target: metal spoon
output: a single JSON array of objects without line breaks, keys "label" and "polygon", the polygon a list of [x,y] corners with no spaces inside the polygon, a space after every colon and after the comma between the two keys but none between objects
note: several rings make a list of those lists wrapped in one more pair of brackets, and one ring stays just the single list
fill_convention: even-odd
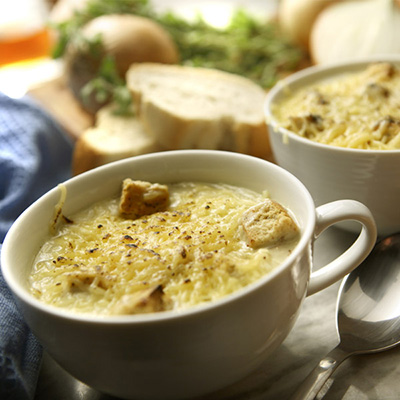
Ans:
[{"label": "metal spoon", "polygon": [[378,243],[364,262],[344,279],[340,287],[337,308],[337,329],[340,340],[339,344],[323,358],[294,394],[291,400],[314,400],[328,379],[341,363],[350,356],[357,354],[371,353],[383,351],[392,348],[400,343],[400,234],[396,234],[382,240]]}]

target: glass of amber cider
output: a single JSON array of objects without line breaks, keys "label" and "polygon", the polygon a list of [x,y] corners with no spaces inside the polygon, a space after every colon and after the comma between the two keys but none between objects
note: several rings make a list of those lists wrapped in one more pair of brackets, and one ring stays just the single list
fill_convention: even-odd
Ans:
[{"label": "glass of amber cider", "polygon": [[0,3],[0,67],[16,63],[39,59],[49,55],[51,48],[51,39],[49,30],[47,24],[48,11],[47,6],[44,0],[14,0],[10,2],[6,1]]}]

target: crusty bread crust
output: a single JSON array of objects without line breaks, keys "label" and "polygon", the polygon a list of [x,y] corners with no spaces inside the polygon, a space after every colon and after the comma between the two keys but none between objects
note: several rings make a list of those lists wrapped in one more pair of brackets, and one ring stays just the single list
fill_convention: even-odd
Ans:
[{"label": "crusty bread crust", "polygon": [[96,118],[96,126],[88,129],[79,137],[75,144],[72,163],[72,173],[75,175],[110,162],[133,156],[154,152],[162,150],[160,146],[146,133],[141,124],[135,116],[119,116],[113,114],[113,105],[105,107],[98,112]]},{"label": "crusty bread crust", "polygon": [[190,67],[177,65],[166,65],[151,63],[132,64],[126,76],[127,84],[132,93],[138,116],[146,131],[165,149],[179,149],[198,148],[227,150],[248,154],[271,160],[271,152],[263,109],[265,91],[249,79],[225,72],[211,69]]}]

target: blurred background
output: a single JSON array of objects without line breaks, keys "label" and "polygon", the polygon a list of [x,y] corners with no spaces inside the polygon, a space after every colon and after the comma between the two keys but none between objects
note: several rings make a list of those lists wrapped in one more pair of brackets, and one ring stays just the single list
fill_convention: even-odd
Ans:
[{"label": "blurred background", "polygon": [[[24,96],[31,88],[61,76],[63,71],[62,58],[53,58],[53,50],[57,42],[57,30],[54,26],[73,17],[74,12],[84,10],[89,0],[14,0],[0,2],[0,91],[6,94],[10,97],[17,98]],[[276,14],[278,0],[214,0],[193,0],[189,1],[181,0],[152,0],[151,3],[155,11],[162,13],[171,10],[185,18],[192,19],[200,12],[209,25],[222,28],[227,25],[234,11],[238,8],[244,8],[259,18],[263,18]],[[121,7],[130,1],[120,0]]]}]

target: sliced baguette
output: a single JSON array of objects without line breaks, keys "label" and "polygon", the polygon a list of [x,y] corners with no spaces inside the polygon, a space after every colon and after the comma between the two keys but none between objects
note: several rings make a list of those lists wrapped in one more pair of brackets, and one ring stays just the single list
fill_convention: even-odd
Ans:
[{"label": "sliced baguette", "polygon": [[78,139],[75,145],[72,163],[72,173],[75,175],[104,164],[121,159],[129,157],[161,150],[160,146],[146,133],[138,119],[134,116],[124,116],[114,115],[114,105],[109,105],[102,108],[96,115],[96,122],[95,126],[86,130]]},{"label": "sliced baguette", "polygon": [[262,88],[246,78],[213,69],[151,63],[132,64],[126,75],[127,85],[132,93],[138,116],[147,132],[165,149],[181,149],[196,148],[228,150],[248,154],[267,159],[272,158],[263,111],[263,105],[266,93]]}]

